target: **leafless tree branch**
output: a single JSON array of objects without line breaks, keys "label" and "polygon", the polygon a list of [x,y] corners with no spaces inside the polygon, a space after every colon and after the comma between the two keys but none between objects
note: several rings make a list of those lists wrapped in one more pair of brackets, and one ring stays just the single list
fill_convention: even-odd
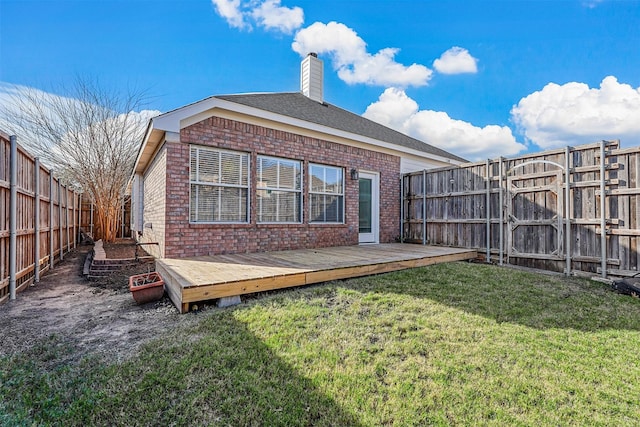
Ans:
[{"label": "leafless tree branch", "polygon": [[19,135],[20,143],[49,166],[55,169],[58,176],[67,182],[79,186],[95,205],[99,228],[98,236],[109,242],[115,239],[119,215],[137,151],[145,130],[147,121],[153,113],[141,114],[140,111],[147,99],[145,92],[132,90],[125,93],[107,90],[95,80],[78,77],[70,90],[63,89],[63,93],[69,93],[68,98],[29,88],[21,88],[11,96],[11,102],[1,107],[1,113],[9,132]]}]

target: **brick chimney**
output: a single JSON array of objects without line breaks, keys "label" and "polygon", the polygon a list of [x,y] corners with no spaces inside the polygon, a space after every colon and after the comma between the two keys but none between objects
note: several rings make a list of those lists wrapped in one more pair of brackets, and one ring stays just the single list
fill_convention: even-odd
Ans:
[{"label": "brick chimney", "polygon": [[301,77],[300,86],[302,94],[315,101],[323,104],[323,62],[317,58],[317,53],[310,53],[301,61]]}]

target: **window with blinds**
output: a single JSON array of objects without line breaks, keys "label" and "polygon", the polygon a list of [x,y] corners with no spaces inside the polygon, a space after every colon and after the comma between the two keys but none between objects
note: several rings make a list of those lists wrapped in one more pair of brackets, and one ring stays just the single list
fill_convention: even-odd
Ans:
[{"label": "window with blinds", "polygon": [[310,222],[319,223],[344,223],[344,174],[342,168],[313,164],[309,164],[309,196]]},{"label": "window with blinds", "polygon": [[249,155],[245,153],[211,148],[190,146],[190,221],[210,223],[223,222],[248,222],[249,166]]},{"label": "window with blinds", "polygon": [[257,200],[257,222],[268,223],[299,223],[302,219],[301,210],[302,198],[301,191],[302,185],[301,162],[292,160],[262,156],[257,157],[257,188],[256,192]]}]

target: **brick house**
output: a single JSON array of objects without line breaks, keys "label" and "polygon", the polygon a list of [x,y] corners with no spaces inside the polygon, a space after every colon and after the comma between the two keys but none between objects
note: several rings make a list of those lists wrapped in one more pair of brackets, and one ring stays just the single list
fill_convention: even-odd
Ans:
[{"label": "brick house", "polygon": [[400,236],[400,178],[402,173],[461,163],[463,159],[323,101],[323,63],[312,53],[301,63],[301,93],[265,93],[213,96],[151,119],[137,157],[132,182],[132,228],[138,241],[159,243],[145,248],[154,256],[168,258],[392,242]]}]

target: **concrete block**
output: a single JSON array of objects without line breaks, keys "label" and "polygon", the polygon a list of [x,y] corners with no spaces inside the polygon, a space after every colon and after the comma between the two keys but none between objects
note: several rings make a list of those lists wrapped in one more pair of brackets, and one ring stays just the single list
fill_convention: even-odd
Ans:
[{"label": "concrete block", "polygon": [[241,298],[238,294],[237,296],[225,297],[220,298],[217,302],[217,307],[219,308],[223,308],[240,304],[241,302]]}]

